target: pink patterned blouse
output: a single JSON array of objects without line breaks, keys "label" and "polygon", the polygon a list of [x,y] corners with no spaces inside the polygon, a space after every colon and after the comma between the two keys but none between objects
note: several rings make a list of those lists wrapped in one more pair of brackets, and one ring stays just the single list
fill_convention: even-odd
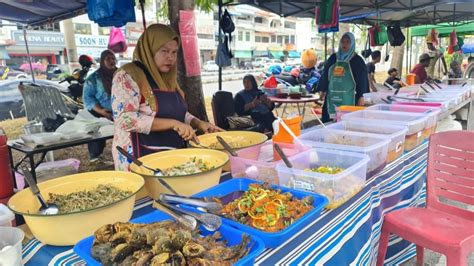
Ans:
[{"label": "pink patterned blouse", "polygon": [[[131,131],[145,134],[149,134],[155,117],[155,113],[151,108],[147,101],[144,101],[137,83],[132,78],[127,72],[121,70],[114,74],[111,97],[115,131],[114,129],[114,133],[112,153],[116,170],[125,171],[129,171],[129,163],[126,157],[118,153],[115,147],[119,146],[133,155],[132,145],[130,135]],[[195,117],[187,112],[184,123],[189,124]]]}]

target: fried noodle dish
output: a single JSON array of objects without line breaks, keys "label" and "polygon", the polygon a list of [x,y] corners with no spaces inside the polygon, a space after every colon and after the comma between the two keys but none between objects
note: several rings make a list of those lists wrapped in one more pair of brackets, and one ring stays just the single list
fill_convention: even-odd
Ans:
[{"label": "fried noodle dish", "polygon": [[48,204],[56,204],[59,208],[59,213],[69,213],[87,210],[103,206],[113,203],[128,197],[132,195],[132,191],[125,191],[115,187],[111,185],[101,185],[96,188],[92,190],[86,191],[80,191],[67,194],[61,194],[49,193],[49,198],[47,201]]},{"label": "fried noodle dish", "polygon": [[168,176],[178,176],[194,174],[203,172],[208,171],[214,168],[215,167],[211,166],[209,162],[193,157],[191,160],[183,164],[169,168],[165,169],[162,171],[163,175]]},{"label": "fried noodle dish", "polygon": [[239,198],[225,205],[220,214],[230,219],[266,232],[276,232],[285,229],[313,208],[313,197],[309,196],[300,200],[292,196],[292,193],[281,193],[281,191],[272,189],[268,184],[251,184],[248,190]]}]

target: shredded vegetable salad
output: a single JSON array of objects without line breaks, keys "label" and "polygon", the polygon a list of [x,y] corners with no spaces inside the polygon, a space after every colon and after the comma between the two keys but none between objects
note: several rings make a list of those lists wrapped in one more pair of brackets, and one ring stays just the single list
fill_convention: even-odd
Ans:
[{"label": "shredded vegetable salad", "polygon": [[262,185],[256,184],[252,184],[246,192],[239,198],[225,205],[222,210],[221,214],[228,218],[267,232],[274,232],[282,230],[289,226],[313,208],[313,197],[307,197],[300,200],[295,198],[289,193],[281,193],[281,191],[272,189],[266,184]]},{"label": "shredded vegetable salad", "polygon": [[315,172],[319,173],[328,174],[337,174],[343,171],[344,171],[344,169],[339,167],[321,166],[318,167],[305,169],[305,171]]},{"label": "shredded vegetable salad", "polygon": [[177,176],[194,174],[210,170],[214,168],[215,167],[211,166],[209,162],[193,157],[191,160],[183,164],[173,167],[165,169],[162,171],[163,175],[168,176]]}]

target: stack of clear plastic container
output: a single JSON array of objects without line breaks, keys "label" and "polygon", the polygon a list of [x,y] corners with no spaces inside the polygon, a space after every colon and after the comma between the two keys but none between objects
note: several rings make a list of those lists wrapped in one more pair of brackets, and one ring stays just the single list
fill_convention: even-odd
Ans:
[{"label": "stack of clear plastic container", "polygon": [[401,105],[381,104],[371,106],[367,108],[368,110],[389,111],[403,112],[414,113],[422,113],[427,115],[427,120],[420,141],[427,139],[431,134],[435,133],[437,123],[441,109],[439,107],[421,106],[411,106]]},{"label": "stack of clear plastic container", "polygon": [[380,125],[403,125],[407,127],[408,131],[405,138],[405,150],[409,151],[416,147],[420,143],[421,143],[423,131],[425,127],[427,119],[428,118],[426,114],[412,113],[402,112],[382,111],[372,110],[364,110],[344,115],[342,118],[343,121],[353,121],[362,125],[368,122],[376,123]]},{"label": "stack of clear plastic container", "polygon": [[[327,197],[330,203],[325,208],[333,209],[338,207],[348,200],[363,188],[366,182],[366,178],[367,164],[369,160],[368,156],[363,154],[319,148],[305,151],[289,159],[294,168],[289,168],[283,163],[278,163],[277,168],[281,185],[296,189],[312,191]],[[336,174],[329,174],[314,172],[310,170],[317,167],[336,167],[344,169]]]},{"label": "stack of clear plastic container", "polygon": [[330,129],[342,130],[367,133],[372,134],[382,135],[390,137],[391,141],[388,147],[388,150],[386,162],[389,163],[400,157],[404,153],[405,136],[408,131],[407,127],[402,125],[382,125],[374,123],[368,122],[364,124],[357,123],[352,121],[343,121],[331,124],[326,127]]},{"label": "stack of clear plastic container", "polygon": [[389,136],[378,135],[356,132],[331,129],[315,129],[303,134],[299,138],[303,143],[303,144],[317,149],[321,148],[352,152],[367,154],[370,160],[367,166],[367,176],[370,177],[381,171],[385,167],[389,144],[391,140]]},{"label": "stack of clear plastic container", "polygon": [[[281,159],[274,150],[273,146],[274,142],[268,141],[264,143],[237,151],[238,157],[230,156],[231,172],[233,177],[245,177],[277,185],[280,185],[276,168],[277,163],[281,162]],[[309,149],[309,147],[301,146],[297,144],[278,143],[287,157],[291,158],[293,156]]]}]

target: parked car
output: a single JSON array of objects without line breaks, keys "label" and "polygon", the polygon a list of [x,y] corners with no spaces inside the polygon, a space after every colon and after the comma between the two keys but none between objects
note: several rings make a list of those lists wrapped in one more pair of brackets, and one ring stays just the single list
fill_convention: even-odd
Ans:
[{"label": "parked car", "polygon": [[64,64],[64,65],[53,64],[49,64],[46,69],[46,78],[49,80],[58,80],[61,75],[61,74],[68,73],[69,73],[69,69],[68,65]]},{"label": "parked car", "polygon": [[285,62],[286,65],[291,66],[299,66],[303,63],[301,63],[301,59],[299,58],[288,58]]},{"label": "parked car", "polygon": [[[10,119],[13,115],[14,118],[23,117],[25,116],[25,111],[23,105],[23,99],[21,94],[18,89],[18,85],[22,82],[25,84],[31,84],[33,83],[31,79],[13,79],[11,80],[0,81],[0,120]],[[67,93],[68,91],[67,87],[62,86],[55,82],[50,81],[46,80],[36,80],[36,84],[41,85],[50,86],[58,89],[63,93]]]},{"label": "parked car", "polygon": [[286,65],[281,60],[277,59],[270,59],[267,61],[265,61],[264,66],[265,69],[267,69],[271,66],[278,65],[283,69]]},{"label": "parked car", "polygon": [[[13,68],[6,66],[0,66],[0,80],[2,80],[2,78],[7,79],[25,79],[31,76],[28,75],[28,74],[22,71],[13,69]],[[6,71],[6,73],[7,73],[5,77],[3,77]]]},{"label": "parked car", "polygon": [[267,57],[259,57],[255,58],[252,62],[253,67],[257,68],[264,67],[265,63],[269,61],[270,59]]},{"label": "parked car", "polygon": [[121,59],[123,60],[118,60],[117,63],[117,67],[119,68],[128,63],[132,62],[132,60]]},{"label": "parked car", "polygon": [[206,61],[204,65],[203,66],[203,70],[206,71],[218,71],[219,69],[218,65],[214,62],[216,61]]},{"label": "parked car", "polygon": [[239,69],[243,69],[247,70],[255,68],[254,67],[252,63],[253,62],[247,61],[241,61],[238,66]]}]

